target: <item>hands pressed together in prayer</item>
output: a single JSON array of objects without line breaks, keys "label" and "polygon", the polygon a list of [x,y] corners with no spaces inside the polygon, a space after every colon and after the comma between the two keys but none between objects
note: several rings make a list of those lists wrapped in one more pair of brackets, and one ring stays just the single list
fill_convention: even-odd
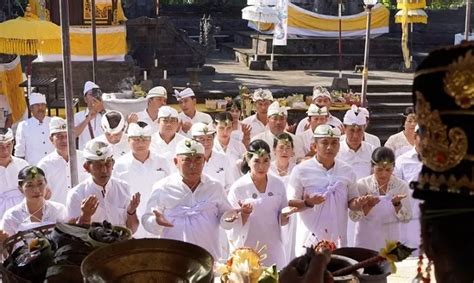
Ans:
[{"label": "hands pressed together in prayer", "polygon": [[127,122],[128,124],[133,123],[137,123],[138,121],[138,115],[135,113],[131,113],[127,118]]}]

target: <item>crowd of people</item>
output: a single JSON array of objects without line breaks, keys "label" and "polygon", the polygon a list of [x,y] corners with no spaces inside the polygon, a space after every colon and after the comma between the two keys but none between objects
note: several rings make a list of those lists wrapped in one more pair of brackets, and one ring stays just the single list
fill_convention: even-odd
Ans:
[{"label": "crowd of people", "polygon": [[418,204],[411,198],[408,183],[416,179],[421,167],[418,146],[418,130],[413,108],[408,108],[404,114],[400,132],[390,137],[382,148],[379,138],[366,132],[370,117],[368,109],[354,106],[347,110],[342,121],[330,114],[331,96],[326,88],[316,87],[306,117],[297,125],[288,125],[288,108],[278,105],[269,89],[257,89],[251,94],[256,113],[242,120],[241,102],[237,97],[229,102],[226,111],[218,113],[213,117],[197,110],[195,93],[189,88],[174,92],[182,112],[166,105],[168,92],[159,85],[148,92],[146,110],[125,117],[118,111],[104,109],[99,86],[87,81],[83,93],[87,108],[75,114],[73,133],[77,139],[76,145],[78,185],[71,188],[68,150],[67,123],[63,118],[46,116],[46,100],[44,94],[32,93],[29,98],[30,118],[20,122],[15,135],[10,128],[0,128],[0,228],[3,239],[23,230],[49,223],[66,222],[85,224],[106,220],[114,224],[128,227],[136,238],[157,237],[181,240],[203,246],[217,259],[226,258],[235,248],[265,246],[265,265],[285,266],[289,261],[305,252],[305,248],[326,239],[340,246],[355,246],[378,250],[389,240],[401,241],[416,249],[419,244]]}]

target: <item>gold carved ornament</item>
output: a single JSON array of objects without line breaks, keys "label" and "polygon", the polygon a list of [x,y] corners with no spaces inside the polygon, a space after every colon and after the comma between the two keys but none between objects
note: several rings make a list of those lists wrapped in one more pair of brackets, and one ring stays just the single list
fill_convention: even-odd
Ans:
[{"label": "gold carved ornament", "polygon": [[448,131],[447,126],[443,124],[438,110],[431,110],[431,105],[425,99],[421,92],[416,91],[416,110],[418,123],[423,132],[422,138],[420,144],[423,163],[432,170],[438,172],[442,172],[455,167],[463,160],[466,155],[468,147],[468,140],[465,133],[461,128],[457,127],[452,128]]},{"label": "gold carved ornament", "polygon": [[463,109],[467,109],[474,105],[474,57],[471,50],[464,55],[466,56],[461,56],[455,61],[447,67],[446,75],[443,80],[444,85],[444,89],[446,93],[455,99],[455,103]]}]

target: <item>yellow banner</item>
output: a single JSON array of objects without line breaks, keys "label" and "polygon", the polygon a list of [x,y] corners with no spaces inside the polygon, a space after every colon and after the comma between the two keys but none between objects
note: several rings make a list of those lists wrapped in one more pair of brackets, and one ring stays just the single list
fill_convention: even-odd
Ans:
[{"label": "yellow banner", "polygon": [[[97,57],[120,55],[124,56],[127,52],[126,37],[126,31],[125,26],[106,26],[108,27],[98,26],[96,30],[97,48]],[[71,27],[70,32],[70,38],[71,56],[92,56],[92,32],[90,27]],[[52,50],[48,50],[42,53],[42,55],[46,55],[61,54],[61,46],[59,41]]]},{"label": "yellow banner", "polygon": [[12,112],[12,116],[13,122],[19,121],[23,116],[25,112],[26,108],[26,104],[23,89],[18,86],[23,80],[20,59],[18,55],[12,62],[4,64],[0,64],[0,95],[6,95],[10,108]]},{"label": "yellow banner", "polygon": [[[301,8],[295,5],[290,3],[288,7],[288,28],[290,34],[317,36],[330,36],[337,35],[339,28],[339,18],[336,16],[329,16],[315,13]],[[365,35],[367,16],[365,11],[358,14],[342,17],[342,29],[343,35],[357,36],[361,36]],[[371,29],[376,33],[388,32],[388,29],[390,14],[389,10],[381,4],[377,4],[372,10]],[[263,32],[271,32],[273,29],[273,24],[269,23],[260,23],[260,30]],[[255,24],[251,26],[257,26]]]}]

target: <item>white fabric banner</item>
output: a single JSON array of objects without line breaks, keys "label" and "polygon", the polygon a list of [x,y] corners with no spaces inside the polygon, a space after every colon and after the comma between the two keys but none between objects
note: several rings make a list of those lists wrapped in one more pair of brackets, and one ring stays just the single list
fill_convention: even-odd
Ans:
[{"label": "white fabric banner", "polygon": [[273,45],[276,46],[286,46],[287,44],[288,26],[288,0],[278,0],[276,7],[278,21],[275,26],[273,36]]}]

